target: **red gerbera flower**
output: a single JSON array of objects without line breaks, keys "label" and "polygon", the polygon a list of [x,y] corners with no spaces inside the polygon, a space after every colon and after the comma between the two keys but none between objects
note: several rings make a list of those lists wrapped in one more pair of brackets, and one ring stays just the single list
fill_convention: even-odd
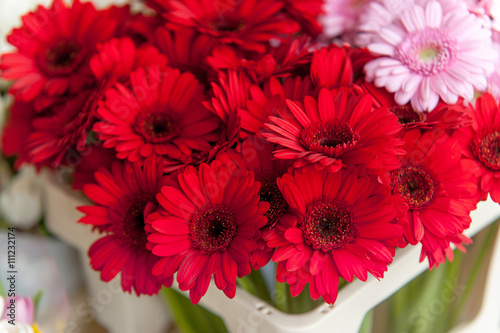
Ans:
[{"label": "red gerbera flower", "polygon": [[132,39],[137,46],[142,46],[148,44],[153,44],[154,40],[154,33],[156,29],[164,24],[164,20],[157,16],[151,15],[148,13],[137,12],[137,10],[132,9],[130,4],[118,7],[114,6],[110,7],[106,12],[109,18],[117,21],[118,23],[116,30],[115,37],[119,38],[124,37],[128,37]]},{"label": "red gerbera flower", "polygon": [[272,76],[283,77],[291,75],[298,75],[303,77],[308,75],[312,56],[312,50],[318,46],[314,43],[313,44],[311,37],[305,35],[297,36],[292,35],[285,39],[277,46],[270,46],[264,56],[256,62],[255,75],[258,81],[262,82]]},{"label": "red gerbera flower", "polygon": [[154,246],[153,253],[164,258],[155,265],[153,273],[162,276],[170,276],[176,272],[180,290],[190,290],[191,301],[196,304],[206,292],[212,275],[214,276],[216,286],[230,298],[234,297],[236,290],[236,278],[250,274],[251,252],[257,248],[257,240],[260,236],[259,229],[265,225],[267,220],[264,214],[269,207],[268,203],[259,201],[260,183],[255,181],[253,173],[240,168],[242,161],[230,162],[232,158],[223,158],[224,164],[219,157],[209,165],[202,163],[198,170],[190,166],[178,175],[178,186],[164,186],[157,197],[161,207],[158,214],[151,215],[152,227],[157,231],[147,238]]},{"label": "red gerbera flower", "polygon": [[455,137],[459,142],[462,147],[465,158],[469,161],[471,169],[479,180],[481,190],[489,193],[491,197],[495,202],[500,203],[500,111],[496,101],[490,93],[486,93],[477,99],[475,110],[471,110],[470,115],[472,119],[472,126],[465,127],[457,131]]},{"label": "red gerbera flower", "polygon": [[81,190],[87,184],[96,183],[95,173],[98,169],[103,167],[109,169],[113,162],[120,161],[116,158],[114,149],[107,149],[102,146],[102,142],[96,145],[88,145],[85,151],[81,153],[80,159],[76,160],[73,176],[74,180],[72,185],[73,189],[77,189]]},{"label": "red gerbera flower", "polygon": [[17,156],[16,161],[16,166],[19,167],[22,163],[30,161],[29,150],[27,147],[28,141],[28,137],[33,131],[32,121],[36,116],[37,114],[32,103],[23,102],[19,100],[15,100],[9,111],[9,115],[2,134],[2,143],[1,148],[6,156]]},{"label": "red gerbera flower", "polygon": [[244,106],[249,98],[251,81],[249,77],[242,71],[233,71],[231,70],[226,73],[221,71],[218,76],[218,82],[211,82],[214,97],[211,98],[211,103],[207,102],[204,103],[206,107],[219,117],[224,123],[228,123],[230,117],[237,114],[240,107]]},{"label": "red gerbera flower", "polygon": [[400,157],[402,164],[400,168],[391,172],[392,186],[393,192],[403,198],[409,207],[406,217],[408,221],[405,231],[405,236],[410,243],[414,245],[421,241],[423,246],[421,260],[428,256],[430,268],[443,263],[446,254],[451,255],[450,242],[462,241],[459,236],[471,223],[470,212],[475,209],[479,199],[477,185],[477,180],[461,158],[462,152],[457,141],[450,137],[443,131],[430,131],[423,134],[416,128],[406,133],[403,138],[405,143],[403,147],[407,152],[406,156]]},{"label": "red gerbera flower", "polygon": [[106,94],[106,100],[97,111],[102,121],[97,123],[93,128],[104,142],[106,148],[114,147],[118,158],[141,163],[147,157],[152,155],[165,157],[169,160],[184,161],[192,154],[193,150],[208,152],[211,148],[210,142],[217,141],[219,137],[216,132],[220,122],[202,103],[205,99],[203,86],[188,72],[183,73],[170,68],[162,68],[150,66],[147,70],[140,68],[130,75],[131,91],[118,82],[114,88],[108,90]]},{"label": "red gerbera flower", "polygon": [[46,165],[52,168],[56,168],[60,165],[74,165],[79,162],[80,154],[85,151],[89,132],[95,120],[95,115],[97,104],[103,93],[103,89],[95,88],[82,91],[77,95],[63,98],[59,104],[55,104],[47,113],[33,119],[33,131],[28,138],[28,146],[31,162],[37,165]]},{"label": "red gerbera flower", "polygon": [[449,235],[445,237],[438,236],[429,232],[421,239],[422,248],[420,256],[420,261],[423,261],[427,256],[429,264],[429,267],[438,267],[440,264],[445,262],[447,257],[450,262],[453,261],[454,256],[454,252],[450,246],[451,242],[460,250],[465,253],[466,251],[465,245],[471,245],[473,240],[460,233]]},{"label": "red gerbera flower", "polygon": [[264,125],[270,131],[263,134],[268,141],[276,143],[284,147],[275,151],[275,157],[285,159],[296,159],[294,166],[298,168],[308,164],[313,164],[318,168],[327,168],[334,173],[344,166],[351,165],[363,166],[372,169],[380,169],[391,170],[399,167],[398,155],[404,154],[404,150],[399,147],[402,143],[396,136],[401,129],[397,117],[385,108],[372,109],[372,98],[367,95],[361,97],[351,96],[342,92],[335,95],[325,88],[320,91],[318,101],[308,95],[304,99],[304,107],[298,103],[287,100],[287,105],[291,113],[285,117],[270,117],[270,122]]},{"label": "red gerbera flower", "polygon": [[268,202],[270,206],[265,214],[268,222],[261,230],[262,236],[258,241],[258,246],[256,251],[252,255],[252,265],[255,270],[264,266],[269,262],[274,251],[274,249],[268,247],[266,243],[263,239],[277,223],[280,217],[284,215],[288,209],[288,205],[284,199],[278,187],[277,179],[285,174],[288,168],[292,166],[291,161],[274,159],[272,155],[275,145],[263,140],[251,136],[244,140],[238,149],[248,170],[254,171],[255,175],[255,179],[262,184],[258,193],[261,201]]},{"label": "red gerbera flower", "polygon": [[154,36],[155,44],[163,54],[167,55],[169,62],[169,66],[193,73],[200,82],[204,82],[216,75],[207,63],[207,58],[217,44],[216,39],[210,36],[201,34],[192,28],[184,27],[180,27],[175,30],[171,30],[161,27],[156,30]]},{"label": "red gerbera flower", "polygon": [[216,37],[220,43],[235,45],[240,48],[263,53],[266,45],[270,39],[281,39],[282,35],[293,34],[299,30],[299,25],[294,21],[282,15],[283,3],[280,1],[264,1],[250,0],[246,1],[232,0],[222,0],[218,1],[200,0],[185,1],[173,0],[165,0],[165,5],[169,10],[163,15],[171,24],[169,26],[175,30],[177,25],[192,27],[203,33]]},{"label": "red gerbera flower", "polygon": [[250,76],[253,81],[261,83],[272,77],[286,77],[292,75],[296,75],[305,76],[309,74],[309,70],[312,52],[309,50],[315,46],[311,44],[311,38],[302,34],[301,36],[292,36],[282,41],[278,46],[268,45],[265,53],[261,54],[233,48],[223,45],[216,47],[211,55],[207,58],[207,62],[216,70],[243,70]]},{"label": "red gerbera flower", "polygon": [[95,77],[99,80],[107,79],[109,85],[115,82],[123,83],[129,79],[131,72],[140,67],[146,67],[155,65],[162,67],[166,67],[168,62],[167,57],[159,52],[159,50],[150,45],[144,45],[137,48],[131,38],[126,37],[120,39],[114,38],[102,44],[98,45],[98,52],[94,55],[90,61],[90,66]]},{"label": "red gerbera flower", "polygon": [[285,0],[285,7],[286,11],[290,13],[301,25],[305,31],[313,36],[319,35],[322,31],[322,27],[318,20],[318,16],[324,12],[323,10],[324,0]]},{"label": "red gerbera flower", "polygon": [[209,162],[215,158],[218,153],[232,147],[239,140],[240,134],[240,121],[237,111],[242,104],[248,99],[248,87],[250,84],[249,78],[242,72],[228,71],[230,72],[219,72],[219,78],[218,83],[211,82],[213,96],[210,101],[204,101],[203,105],[214,114],[218,116],[222,122],[217,133],[219,136],[217,141],[208,152],[204,151],[191,155],[189,159],[180,161],[167,161],[165,168],[165,172],[169,173],[188,165],[196,166],[203,162]]},{"label": "red gerbera flower", "polygon": [[364,79],[364,68],[365,64],[374,59],[375,57],[367,48],[351,47],[346,43],[342,47],[346,50],[351,60],[353,71],[354,79],[355,81]]},{"label": "red gerbera flower", "polygon": [[114,163],[110,170],[102,168],[95,173],[97,184],[89,184],[84,187],[84,192],[88,198],[95,202],[95,206],[83,206],[78,209],[87,215],[78,222],[92,225],[105,232],[105,236],[96,241],[89,249],[90,263],[93,269],[101,271],[101,279],[106,282],[114,278],[120,272],[123,291],[131,293],[132,287],[137,295],[144,294],[150,295],[156,294],[163,285],[170,287],[173,280],[171,276],[160,277],[152,275],[151,269],[160,260],[146,248],[147,240],[147,234],[145,230],[145,215],[157,208],[157,202],[155,198],[161,187],[167,183],[169,177],[162,177],[162,164],[151,158],[146,160],[142,169],[136,164],[125,163],[125,165]]},{"label": "red gerbera flower", "polygon": [[394,93],[390,93],[384,88],[375,87],[372,82],[364,82],[360,84],[373,98],[375,107],[380,107],[385,106],[398,117],[399,123],[403,126],[404,130],[409,130],[417,127],[422,129],[439,128],[446,130],[450,129],[453,130],[470,124],[470,118],[467,114],[471,111],[471,106],[465,105],[462,97],[453,105],[440,101],[435,108],[431,112],[425,111],[418,111],[413,108],[410,103],[403,105],[398,105],[394,99]]},{"label": "red gerbera flower", "polygon": [[277,282],[287,282],[291,287],[292,296],[297,296],[308,282],[312,299],[317,299],[321,295],[326,302],[333,304],[337,297],[339,277],[351,282],[355,276],[364,281],[367,279],[367,271],[378,278],[382,277],[393,257],[385,242],[402,236],[403,228],[393,222],[403,205],[402,200],[390,194],[390,188],[375,181],[367,176],[359,177],[345,170],[333,173],[308,167],[294,170],[293,174],[285,174],[277,183],[289,207],[288,213],[281,218],[276,226],[266,238],[268,246],[276,249],[272,259],[278,263],[277,274]]},{"label": "red gerbera flower", "polygon": [[249,87],[249,97],[244,106],[241,107],[238,113],[241,118],[241,125],[242,129],[257,136],[261,136],[266,122],[270,122],[270,117],[281,115],[286,116],[289,111],[285,103],[286,99],[297,101],[303,101],[305,96],[313,93],[311,81],[308,77],[302,78],[298,76],[294,77],[288,77],[284,79],[282,84],[277,78],[273,77],[263,84],[263,88],[255,84]]},{"label": "red gerbera flower", "polygon": [[90,2],[81,4],[79,0],[75,0],[71,8],[66,7],[62,0],[55,0],[51,8],[47,9],[40,6],[36,12],[27,14],[23,17],[24,27],[14,30],[8,37],[8,41],[18,48],[18,52],[3,54],[1,60],[2,78],[17,81],[11,86],[11,91],[24,100],[29,101],[39,97],[44,97],[37,101],[40,105],[36,105],[37,109],[48,105],[53,97],[68,93],[76,93],[94,81],[88,62],[90,58],[95,52],[96,44],[110,38],[114,32],[117,22],[106,15],[105,11],[97,11]]},{"label": "red gerbera flower", "polygon": [[345,48],[333,45],[328,48],[323,48],[320,50],[315,52],[312,58],[311,67],[311,77],[314,83],[318,87],[323,87],[331,89],[343,86],[351,86],[353,82],[353,69],[351,61],[347,54],[349,48]]}]

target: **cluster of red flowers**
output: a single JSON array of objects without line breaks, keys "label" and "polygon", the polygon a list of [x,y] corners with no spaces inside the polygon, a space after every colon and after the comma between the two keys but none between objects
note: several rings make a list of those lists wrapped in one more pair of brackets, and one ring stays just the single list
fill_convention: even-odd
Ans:
[{"label": "cluster of red flowers", "polygon": [[150,295],[173,283],[174,275],[181,290],[189,290],[192,303],[198,303],[212,280],[229,298],[235,295],[237,277],[242,277],[272,261],[277,263],[276,280],[288,283],[294,297],[308,284],[311,296],[334,304],[340,280],[367,279],[367,272],[381,279],[397,248],[422,243],[421,260],[427,258],[432,269],[453,255],[450,244],[462,248],[471,241],[462,232],[470,226],[470,213],[487,194],[500,203],[500,112],[495,100],[488,93],[478,98],[476,107],[440,102],[432,112],[417,112],[409,105],[396,105],[393,94],[364,81],[363,65],[374,57],[366,50],[334,45],[320,46],[316,39],[321,29],[315,20],[321,12],[321,1],[285,0],[208,1],[148,0],[149,11],[134,14],[128,6],[97,10],[90,4],[75,0],[70,8],[58,0],[49,8],[41,7],[23,17],[23,27],[14,30],[7,40],[19,50],[1,56],[2,78],[15,80],[9,91],[16,97],[2,138],[5,155],[17,155],[18,164],[25,162],[48,168],[73,167],[73,187],[83,190],[94,205],[79,208],[86,215],[79,222],[93,226],[104,235],[89,248],[90,263],[107,282],[120,273],[124,291]]}]

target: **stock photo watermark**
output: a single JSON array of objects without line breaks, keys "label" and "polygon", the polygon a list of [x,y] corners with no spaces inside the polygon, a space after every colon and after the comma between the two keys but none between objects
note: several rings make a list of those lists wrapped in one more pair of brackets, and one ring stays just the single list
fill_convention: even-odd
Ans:
[{"label": "stock photo watermark", "polygon": [[[426,332],[429,325],[435,321],[447,308],[447,307],[461,296],[467,286],[463,284],[453,283],[448,280],[444,284],[444,286],[439,294],[427,304],[421,307],[410,315],[408,320],[413,329],[412,332]],[[408,332],[400,332],[404,333]]]}]

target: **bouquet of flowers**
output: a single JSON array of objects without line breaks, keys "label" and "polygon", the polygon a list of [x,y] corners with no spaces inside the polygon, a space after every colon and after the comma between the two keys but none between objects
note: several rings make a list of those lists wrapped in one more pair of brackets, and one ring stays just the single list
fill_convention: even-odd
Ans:
[{"label": "bouquet of flowers", "polygon": [[103,236],[89,247],[90,264],[108,282],[120,273],[124,292],[151,295],[174,283],[189,294],[192,303],[199,303],[211,281],[231,299],[241,284],[267,300],[258,269],[274,261],[277,283],[286,283],[293,297],[306,290],[312,298],[334,304],[341,281],[366,280],[369,274],[382,279],[398,248],[422,244],[421,257],[432,269],[453,258],[452,244],[462,250],[472,241],[462,234],[471,224],[470,212],[488,196],[500,203],[500,87],[498,59],[498,9],[492,1],[437,0],[373,1],[237,0],[146,0],[97,10],[90,2],[54,0],[50,7],[40,7],[22,17],[23,24],[7,37],[16,50],[1,56],[1,78],[14,81],[8,90],[15,98],[3,131],[2,148],[6,156],[16,156],[16,167],[26,163],[51,170],[89,198],[94,204],[78,208],[86,215],[78,222],[91,225]]}]

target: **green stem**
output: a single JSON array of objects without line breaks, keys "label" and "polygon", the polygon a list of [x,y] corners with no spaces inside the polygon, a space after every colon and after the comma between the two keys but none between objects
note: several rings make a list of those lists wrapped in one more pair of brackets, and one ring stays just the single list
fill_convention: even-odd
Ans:
[{"label": "green stem", "polygon": [[[443,268],[446,270],[446,277],[445,281],[451,283],[453,290],[457,290],[458,281],[458,277],[462,268],[464,264],[464,256],[462,252],[458,250],[454,250],[454,258],[453,262],[447,262]],[[445,332],[449,331],[454,325],[452,324],[451,319],[455,312],[455,305],[453,301],[449,302],[446,302],[447,311],[443,315],[439,316],[438,320],[437,329],[440,329],[440,331]],[[443,288],[449,288],[449,284],[448,286],[443,286]]]},{"label": "green stem", "polygon": [[297,314],[304,313],[311,311],[323,302],[321,298],[317,300],[313,300],[310,295],[309,289],[309,285],[306,285],[301,293],[295,297],[289,296],[288,300],[289,304],[289,312],[293,314]]},{"label": "green stem", "polygon": [[364,318],[360,328],[359,333],[371,333],[373,329],[373,324],[374,310],[370,310],[365,316],[365,318]]},{"label": "green stem", "polygon": [[259,270],[252,270],[250,275],[239,278],[238,281],[239,285],[254,295],[267,302],[272,304],[272,300],[268,289]]},{"label": "green stem", "polygon": [[182,333],[216,332],[227,333],[227,330],[222,319],[202,307],[198,305],[192,304],[190,300],[179,292],[171,288],[162,288],[161,294],[170,309],[170,311],[178,327]]},{"label": "green stem", "polygon": [[57,238],[52,233],[47,227],[45,222],[45,218],[44,220],[43,216],[40,222],[37,226],[40,233],[45,236],[53,238]]},{"label": "green stem", "polygon": [[2,281],[0,279],[0,296],[5,298],[7,296],[6,293],[5,289],[4,289]]},{"label": "green stem", "polygon": [[469,275],[467,284],[461,297],[455,309],[451,322],[452,324],[456,324],[466,302],[468,298],[478,274],[480,270],[484,263],[484,259],[488,251],[491,247],[494,236],[497,234],[499,225],[498,220],[491,225],[488,231],[488,233],[483,243],[479,254]]},{"label": "green stem", "polygon": [[408,302],[409,296],[413,290],[415,282],[410,284],[401,289],[393,295],[389,304],[389,311],[388,315],[392,315],[392,323],[393,327],[392,332],[399,332],[403,331],[403,327],[406,329],[407,320],[403,318],[407,318],[407,313],[410,311]]},{"label": "green stem", "polygon": [[280,283],[276,282],[276,296],[274,300],[275,306],[277,309],[283,312],[293,314],[297,314],[309,312],[324,302],[320,297],[318,300],[313,300],[310,295],[308,285],[306,285],[301,293],[295,297],[291,296],[289,285],[285,283]]},{"label": "green stem", "polygon": [[276,294],[274,300],[275,305],[277,309],[283,312],[288,313],[289,309],[288,295],[290,295],[289,290],[288,284],[276,282]]},{"label": "green stem", "polygon": [[288,299],[290,313],[295,314],[304,312],[308,309],[311,299],[308,292],[308,287],[306,286],[302,292],[298,295],[295,297],[289,296]]}]

